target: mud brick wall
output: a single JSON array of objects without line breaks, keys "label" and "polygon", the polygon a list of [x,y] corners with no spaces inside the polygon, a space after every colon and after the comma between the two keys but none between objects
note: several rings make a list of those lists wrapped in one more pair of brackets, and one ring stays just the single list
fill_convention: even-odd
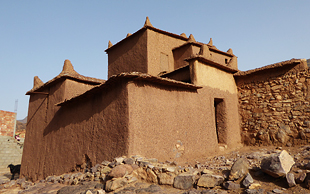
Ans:
[{"label": "mud brick wall", "polygon": [[289,146],[301,144],[305,144],[310,142],[310,105],[309,101],[310,97],[310,74],[308,70],[298,72],[294,72],[277,77],[269,78],[267,80],[248,83],[243,84],[238,86],[239,96],[239,112],[241,116],[241,133],[244,144],[249,145],[274,145]]},{"label": "mud brick wall", "polygon": [[9,136],[13,137],[14,130],[15,118],[15,113],[13,112],[11,112],[0,110],[0,135],[3,136]]}]

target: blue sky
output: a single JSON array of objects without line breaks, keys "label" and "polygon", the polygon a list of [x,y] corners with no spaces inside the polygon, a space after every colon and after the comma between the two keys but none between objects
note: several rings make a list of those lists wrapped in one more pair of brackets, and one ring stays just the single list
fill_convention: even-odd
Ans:
[{"label": "blue sky", "polygon": [[247,70],[294,58],[310,58],[310,14],[309,10],[310,1],[304,0],[295,1],[277,0],[229,1],[222,0],[212,1],[154,0],[150,1],[144,0],[121,1],[117,0],[109,1],[54,0],[36,1],[31,0],[21,1],[0,0],[0,85],[1,89],[0,100],[0,110],[14,111],[15,100],[18,99],[17,119],[22,119],[27,116],[29,96],[25,96],[26,92],[33,87],[33,76],[38,76],[44,83],[60,73],[65,59],[70,59],[76,71],[82,75],[105,79],[107,78],[107,56],[104,51],[107,47],[109,39],[114,44],[126,37],[126,33],[134,33],[143,26],[146,16],[149,16],[151,22],[154,27],[177,34],[186,33],[187,37],[192,33],[197,41],[207,43],[211,37],[215,46],[219,49],[225,51],[232,47],[234,53],[238,58],[239,70]]}]

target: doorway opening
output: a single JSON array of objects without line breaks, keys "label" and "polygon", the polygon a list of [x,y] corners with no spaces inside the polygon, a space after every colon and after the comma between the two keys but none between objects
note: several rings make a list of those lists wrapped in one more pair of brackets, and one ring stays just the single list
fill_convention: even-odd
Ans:
[{"label": "doorway opening", "polygon": [[226,117],[226,113],[224,100],[219,98],[215,98],[214,101],[214,110],[216,130],[218,143],[221,144],[226,144],[227,142],[227,134]]}]

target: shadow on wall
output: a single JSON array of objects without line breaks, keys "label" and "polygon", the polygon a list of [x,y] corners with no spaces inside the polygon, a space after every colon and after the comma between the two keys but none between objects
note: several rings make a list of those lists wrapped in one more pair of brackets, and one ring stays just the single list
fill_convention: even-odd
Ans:
[{"label": "shadow on wall", "polygon": [[[103,90],[94,95],[95,94],[90,94],[81,99],[78,100],[79,102],[73,102],[69,104],[60,107],[60,108],[53,117],[52,119],[44,129],[43,136],[45,136],[52,132],[58,131],[60,128],[64,128],[71,124],[79,124],[92,118],[94,114],[97,114],[106,109],[115,99],[107,96],[104,90]],[[115,96],[121,95],[121,90],[115,90]],[[79,101],[85,101],[82,103]],[[91,105],[88,104],[91,103]]]},{"label": "shadow on wall", "polygon": [[48,96],[46,96],[38,107],[35,111],[33,115],[31,117],[30,116],[28,121],[26,125],[27,127],[28,123],[30,123],[34,117],[41,108],[45,101],[47,100]]}]

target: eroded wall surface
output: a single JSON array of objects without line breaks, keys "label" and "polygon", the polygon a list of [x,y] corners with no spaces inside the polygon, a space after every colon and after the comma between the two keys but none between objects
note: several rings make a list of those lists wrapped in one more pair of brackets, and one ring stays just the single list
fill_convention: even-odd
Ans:
[{"label": "eroded wall surface", "polygon": [[[165,34],[159,33],[149,29],[147,31],[147,54],[148,62],[147,60],[148,68],[148,74],[150,74],[156,76],[161,72],[165,71],[169,72],[174,70],[174,57],[172,49],[186,43],[186,41],[181,39],[169,36]],[[198,47],[197,52],[199,52],[199,48]]]},{"label": "eroded wall surface", "polygon": [[[28,123],[25,144],[25,150],[22,160],[22,164],[21,175],[32,180],[42,179],[50,175],[58,175],[67,172],[78,170],[82,170],[95,164],[100,163],[105,160],[111,160],[112,158],[126,154],[127,147],[128,120],[127,97],[126,87],[122,82],[112,87],[108,92],[104,89],[93,95],[88,96],[73,103],[64,105],[61,107],[55,105],[59,99],[64,97],[60,93],[65,92],[61,88],[62,84],[58,84],[50,88],[50,95],[47,97],[42,97],[36,94],[31,95],[30,99],[29,108]],[[45,108],[49,105],[49,109]],[[30,116],[36,113],[35,116]]]},{"label": "eroded wall surface", "polygon": [[81,94],[94,87],[94,85],[87,84],[85,83],[81,83],[77,81],[68,79],[66,79],[65,81],[66,87],[65,85],[64,99],[69,99],[76,96],[77,95]]},{"label": "eroded wall surface", "polygon": [[[129,139],[130,145],[129,150],[129,154],[139,154],[148,157],[153,157],[157,158],[161,161],[169,160],[181,163],[196,161],[214,154],[219,151],[215,122],[214,107],[214,96],[220,96],[224,97],[226,106],[230,107],[233,100],[237,101],[237,97],[231,100],[232,95],[207,87],[194,91],[182,90],[165,86],[156,86],[137,82],[128,84],[129,98]],[[232,117],[227,120],[229,127],[226,134],[229,137],[226,143],[230,146],[235,146],[240,145],[240,136],[238,124],[238,115],[233,113],[234,109],[226,111],[227,117]],[[230,128],[233,124],[237,124],[236,128]],[[235,111],[239,110],[236,107]]]},{"label": "eroded wall surface", "polygon": [[120,42],[107,51],[108,55],[108,78],[112,76],[112,75],[116,75],[125,72],[138,72],[147,73],[147,34],[145,30],[144,30],[132,35],[125,40]]},{"label": "eroded wall surface", "polygon": [[210,101],[206,103],[213,107],[212,111],[215,111],[216,117],[216,122],[219,143],[225,144],[230,148],[235,148],[241,146],[240,127],[240,123],[238,113],[238,98],[237,89],[233,75],[233,74],[200,62],[198,60],[190,61],[190,72],[192,81],[195,85],[199,85],[204,86],[204,90],[209,90]]},{"label": "eroded wall surface", "polygon": [[237,89],[234,78],[232,73],[229,73],[214,67],[202,63],[197,60],[190,62],[190,69],[191,73],[192,81],[195,85],[200,85],[207,86],[224,91],[226,91],[232,94],[237,94]]},{"label": "eroded wall surface", "polygon": [[3,136],[8,136],[13,137],[15,121],[16,113],[7,111],[0,110],[0,135]]},{"label": "eroded wall surface", "polygon": [[308,143],[310,135],[310,106],[309,102],[310,98],[310,92],[309,88],[310,84],[310,74],[309,70],[305,70],[301,71],[288,71],[281,75],[276,74],[270,78],[263,76],[259,79],[256,79],[260,76],[253,76],[253,81],[249,82],[249,78],[243,79],[238,77],[238,88],[240,108],[242,137],[243,142],[247,145],[274,145],[289,146]]}]

